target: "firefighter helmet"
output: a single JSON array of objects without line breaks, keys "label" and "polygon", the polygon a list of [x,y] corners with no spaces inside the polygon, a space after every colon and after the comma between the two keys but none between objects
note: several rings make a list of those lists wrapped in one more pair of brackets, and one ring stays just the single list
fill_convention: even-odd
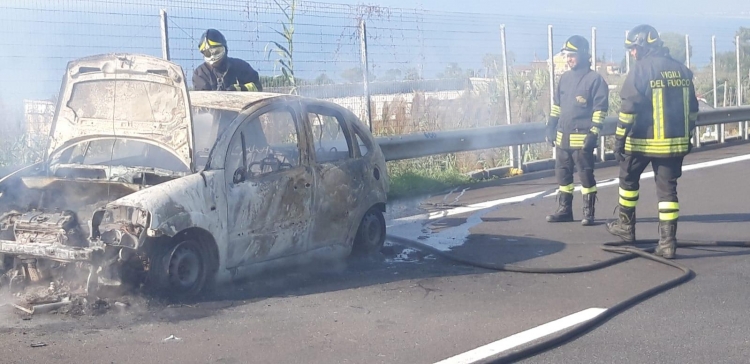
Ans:
[{"label": "firefighter helmet", "polygon": [[663,42],[658,32],[653,26],[642,24],[644,25],[639,25],[630,30],[625,41],[625,47],[629,49],[637,46],[644,48],[662,48]]},{"label": "firefighter helmet", "polygon": [[578,53],[582,55],[586,56],[590,54],[589,46],[589,42],[583,37],[579,35],[574,35],[567,39],[563,46],[561,50],[562,52],[571,53]]},{"label": "firefighter helmet", "polygon": [[213,65],[219,62],[226,57],[227,49],[227,43],[225,38],[222,33],[215,29],[208,29],[203,34],[199,43],[199,50],[203,55],[205,60],[208,64]]}]

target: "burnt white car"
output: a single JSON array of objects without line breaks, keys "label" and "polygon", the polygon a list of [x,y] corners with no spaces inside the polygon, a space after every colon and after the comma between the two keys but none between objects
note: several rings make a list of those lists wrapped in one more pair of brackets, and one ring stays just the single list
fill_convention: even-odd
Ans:
[{"label": "burnt white car", "polygon": [[116,54],[93,56],[68,63],[52,125],[50,145],[44,161],[17,171],[0,180],[0,252],[4,257],[6,283],[20,284],[53,278],[58,270],[85,270],[89,291],[104,283],[139,282],[159,292],[179,297],[193,296],[212,285],[246,277],[262,270],[379,251],[386,236],[384,216],[389,182],[383,154],[368,129],[352,112],[333,103],[292,95],[250,92],[188,92],[183,70],[174,63],[144,55]]}]

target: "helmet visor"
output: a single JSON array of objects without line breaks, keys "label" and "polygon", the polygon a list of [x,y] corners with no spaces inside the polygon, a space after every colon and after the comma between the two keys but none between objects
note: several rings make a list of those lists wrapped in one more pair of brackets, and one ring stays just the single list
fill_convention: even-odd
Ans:
[{"label": "helmet visor", "polygon": [[206,48],[201,51],[205,61],[210,64],[214,64],[222,59],[226,53],[226,50],[224,46],[217,46],[215,47],[210,47]]}]

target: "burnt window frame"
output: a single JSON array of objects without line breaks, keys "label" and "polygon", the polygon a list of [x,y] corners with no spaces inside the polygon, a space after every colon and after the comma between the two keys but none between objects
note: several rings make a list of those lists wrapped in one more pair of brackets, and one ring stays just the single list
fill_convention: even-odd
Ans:
[{"label": "burnt window frame", "polygon": [[[245,116],[232,133],[232,135],[229,139],[225,153],[223,170],[224,169],[225,176],[234,176],[235,170],[228,170],[227,167],[231,159],[230,154],[234,145],[235,138],[241,133],[248,123],[256,122],[261,123],[260,117],[268,113],[283,111],[287,111],[291,114],[297,136],[297,149],[298,157],[296,165],[292,165],[291,169],[304,168],[307,164],[308,153],[307,152],[307,130],[301,127],[300,118],[300,110],[290,103],[281,104],[277,103],[273,103],[262,107]],[[225,179],[229,184],[235,186],[252,181],[257,181],[286,171],[290,169],[285,169],[247,177],[242,181],[237,183],[230,177]],[[268,141],[267,137],[260,124],[261,133],[263,131],[263,138]],[[241,139],[239,143],[243,143]]]},{"label": "burnt window frame", "polygon": [[[311,144],[309,149],[316,164],[331,164],[344,163],[348,161],[355,160],[359,157],[353,148],[354,144],[352,139],[353,135],[350,127],[350,121],[347,115],[336,108],[322,103],[310,102],[305,102],[301,111],[306,122],[306,126],[309,130]],[[339,124],[344,135],[346,141],[348,152],[348,158],[344,159],[339,159],[328,161],[318,161],[317,154],[314,128],[308,114],[313,114],[335,118]],[[324,110],[327,112],[318,112]]]}]

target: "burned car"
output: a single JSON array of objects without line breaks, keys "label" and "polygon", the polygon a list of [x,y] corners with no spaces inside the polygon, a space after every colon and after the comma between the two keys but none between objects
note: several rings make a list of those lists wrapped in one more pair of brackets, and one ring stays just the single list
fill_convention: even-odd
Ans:
[{"label": "burned car", "polygon": [[89,293],[104,284],[118,285],[129,281],[175,297],[190,297],[215,284],[247,277],[262,270],[379,251],[385,240],[384,212],[389,183],[383,154],[367,128],[352,112],[333,103],[293,95],[247,92],[188,92],[183,70],[174,63],[144,55],[118,54],[93,56],[68,63],[50,133],[51,141],[44,161],[15,172],[0,180],[0,249],[7,283],[22,284],[49,279],[58,270],[82,272]]}]

